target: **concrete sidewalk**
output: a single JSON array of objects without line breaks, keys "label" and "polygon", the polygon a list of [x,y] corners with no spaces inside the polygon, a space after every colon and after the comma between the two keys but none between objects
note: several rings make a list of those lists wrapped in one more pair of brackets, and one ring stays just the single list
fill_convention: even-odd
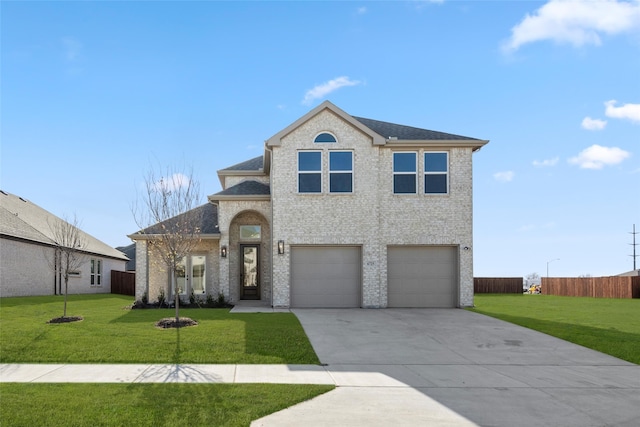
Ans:
[{"label": "concrete sidewalk", "polygon": [[1,364],[0,369],[0,382],[45,383],[269,383],[292,384],[336,384],[330,374],[324,367],[316,365],[244,365],[226,364],[220,365],[208,364],[77,364]]}]

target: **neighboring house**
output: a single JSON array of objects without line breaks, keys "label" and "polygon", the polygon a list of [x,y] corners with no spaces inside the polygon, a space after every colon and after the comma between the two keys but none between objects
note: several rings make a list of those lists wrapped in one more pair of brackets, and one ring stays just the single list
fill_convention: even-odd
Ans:
[{"label": "neighboring house", "polygon": [[126,271],[135,272],[136,268],[135,258],[136,254],[136,246],[134,242],[131,245],[125,246],[116,247],[117,250],[121,252],[129,259],[126,264]]},{"label": "neighboring house", "polygon": [[[0,190],[0,297],[51,295],[64,293],[64,281],[59,266],[57,266],[51,225],[63,220],[23,198]],[[84,252],[85,262],[69,279],[68,290],[69,294],[92,293],[111,293],[111,270],[124,270],[128,259],[124,254],[80,230],[81,239],[87,244]]]},{"label": "neighboring house", "polygon": [[[351,116],[329,102],[324,102],[265,142],[264,155],[217,172],[223,189],[209,197],[209,203],[198,208],[206,210],[200,246],[184,261],[183,294],[223,294],[231,302],[247,299],[260,300],[273,307],[460,307],[473,305],[472,155],[489,141]],[[154,302],[161,291],[170,294],[168,272],[159,263],[149,242],[155,238],[148,232],[130,235],[137,243],[136,298],[146,295]]]}]

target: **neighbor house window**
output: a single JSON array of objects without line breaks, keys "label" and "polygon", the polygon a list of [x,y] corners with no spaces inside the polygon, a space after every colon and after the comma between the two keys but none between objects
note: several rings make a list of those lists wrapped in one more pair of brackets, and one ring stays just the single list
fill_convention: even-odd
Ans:
[{"label": "neighbor house window", "polygon": [[320,193],[322,190],[322,152],[318,151],[300,151],[298,154],[298,193]]},{"label": "neighbor house window", "polygon": [[240,225],[240,239],[245,240],[255,240],[261,238],[261,227],[258,225]]},{"label": "neighbor house window", "polygon": [[353,190],[353,153],[346,151],[329,151],[329,191],[332,193],[351,193]]},{"label": "neighbor house window", "polygon": [[393,155],[393,188],[394,194],[416,194],[417,190],[417,153],[413,152],[395,152]]},{"label": "neighbor house window", "polygon": [[425,194],[444,194],[448,193],[448,153],[444,152],[426,152],[424,155],[424,188]]},{"label": "neighbor house window", "polygon": [[331,134],[326,132],[318,134],[314,140],[314,143],[336,143],[337,141],[335,137]]},{"label": "neighbor house window", "polygon": [[101,286],[102,266],[101,260],[97,259],[90,259],[90,284],[93,286]]}]

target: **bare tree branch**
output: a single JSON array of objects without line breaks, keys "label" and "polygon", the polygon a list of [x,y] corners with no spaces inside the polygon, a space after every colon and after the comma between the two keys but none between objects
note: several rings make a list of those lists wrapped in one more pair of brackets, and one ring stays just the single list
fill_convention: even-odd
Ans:
[{"label": "bare tree branch", "polygon": [[68,284],[70,274],[77,271],[86,261],[86,257],[85,253],[88,243],[80,229],[80,224],[75,214],[71,220],[64,216],[62,219],[54,218],[47,221],[50,229],[54,248],[54,259],[49,261],[50,266],[55,270],[57,270],[63,275],[65,284],[64,293],[64,304],[63,317],[67,317],[67,306]]},{"label": "bare tree branch", "polygon": [[[176,284],[177,271],[181,262],[195,247],[200,242],[201,228],[203,222],[202,210],[196,209],[200,199],[199,184],[194,180],[193,171],[190,167],[185,173],[170,166],[164,169],[150,170],[144,180],[144,192],[140,194],[133,210],[135,220],[140,229],[139,234],[145,234],[150,236],[149,244],[153,245],[171,274],[175,289],[176,323],[179,319],[179,291]],[[171,294],[169,288],[166,294]]]}]

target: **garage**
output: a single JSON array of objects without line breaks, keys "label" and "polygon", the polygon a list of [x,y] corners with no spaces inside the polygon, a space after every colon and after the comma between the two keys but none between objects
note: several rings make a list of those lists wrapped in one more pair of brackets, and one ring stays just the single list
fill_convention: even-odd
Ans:
[{"label": "garage", "polygon": [[302,308],[352,308],[361,306],[361,248],[350,246],[293,246],[291,250],[291,307]]},{"label": "garage", "polygon": [[388,307],[443,308],[457,307],[458,283],[458,266],[457,247],[451,246],[389,246],[388,251],[387,267],[388,275]]}]

